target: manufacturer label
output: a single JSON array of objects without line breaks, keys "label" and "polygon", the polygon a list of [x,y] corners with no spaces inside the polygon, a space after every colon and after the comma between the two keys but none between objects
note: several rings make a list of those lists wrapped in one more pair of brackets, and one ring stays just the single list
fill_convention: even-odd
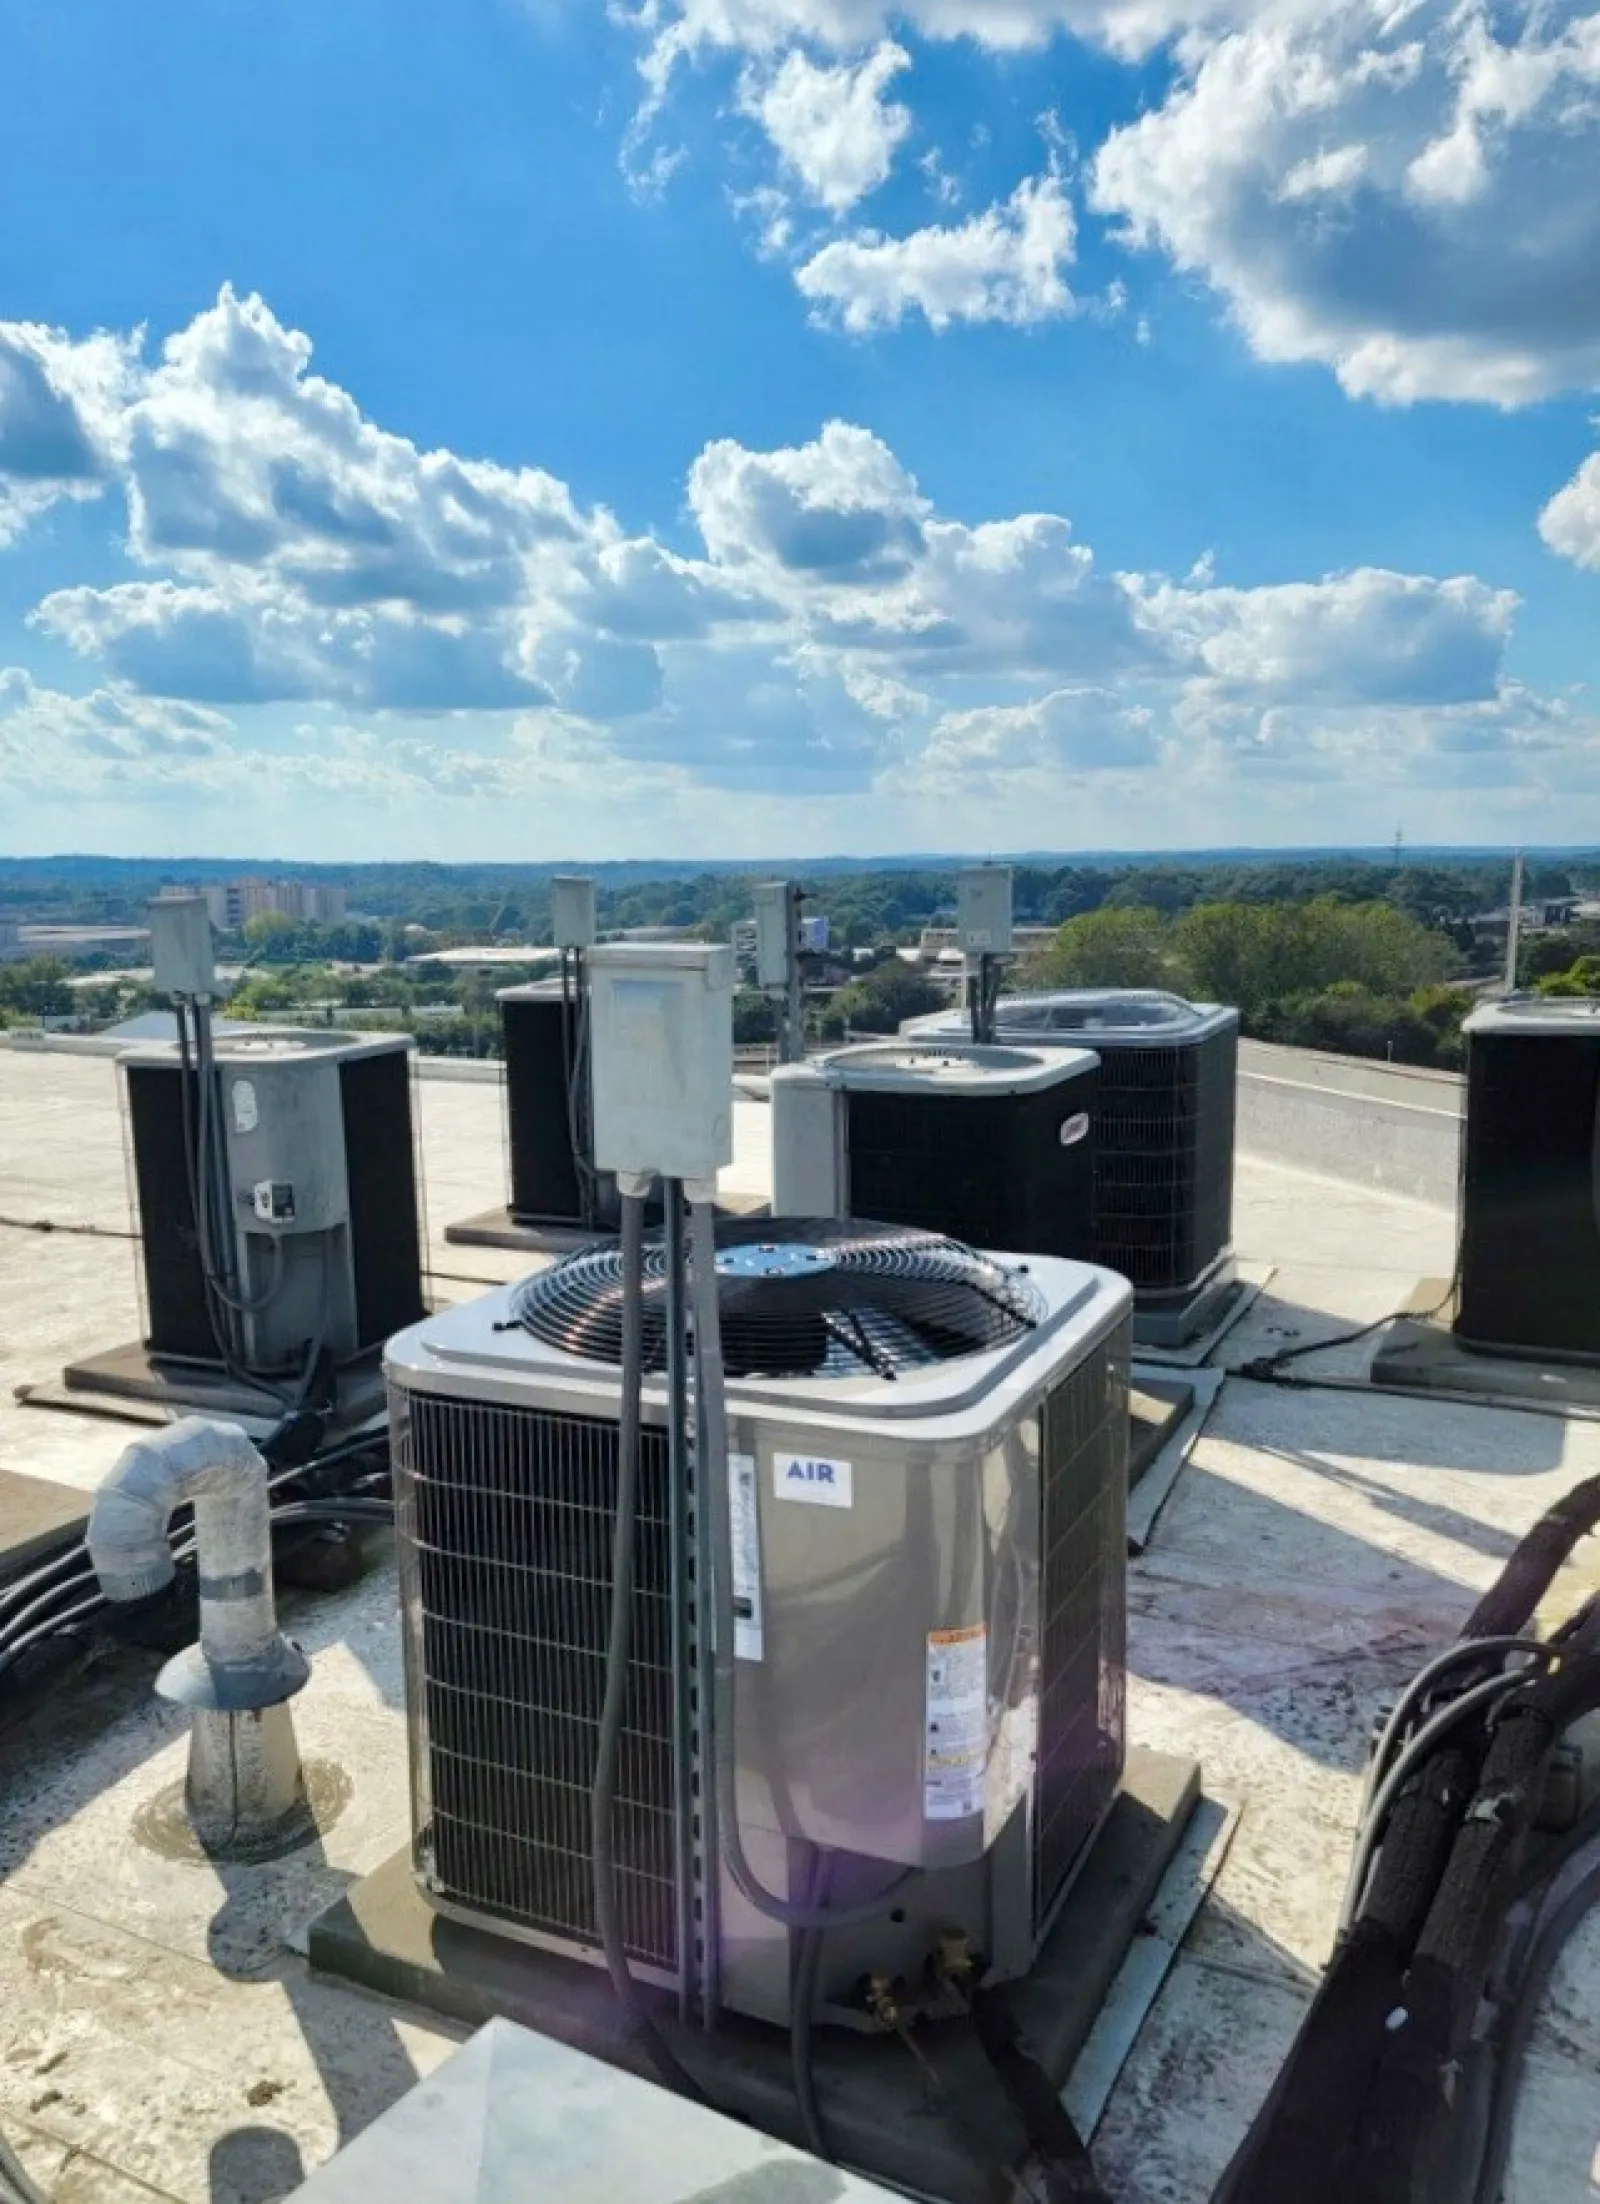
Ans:
[{"label": "manufacturer label", "polygon": [[928,1821],[961,1820],[984,1812],[988,1741],[987,1698],[987,1630],[980,1625],[928,1634],[926,1649],[926,1705],[924,1815]]},{"label": "manufacturer label", "polygon": [[235,1129],[242,1134],[253,1132],[259,1124],[259,1112],[256,1091],[252,1081],[241,1078],[232,1083],[231,1096]]},{"label": "manufacturer label", "polygon": [[852,1464],[846,1460],[782,1453],[774,1455],[774,1491],[778,1498],[807,1504],[849,1509],[853,1503]]},{"label": "manufacturer label", "polygon": [[728,1458],[735,1658],[759,1663],[764,1657],[764,1642],[756,1459],[748,1454],[731,1453]]},{"label": "manufacturer label", "polygon": [[1082,1141],[1090,1131],[1091,1120],[1087,1113],[1079,1113],[1062,1122],[1060,1128],[1060,1144],[1065,1147],[1074,1145]]}]

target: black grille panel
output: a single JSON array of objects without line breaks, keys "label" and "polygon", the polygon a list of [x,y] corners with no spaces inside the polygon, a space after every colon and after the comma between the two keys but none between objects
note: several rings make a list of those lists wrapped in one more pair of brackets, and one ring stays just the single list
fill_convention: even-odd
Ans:
[{"label": "black grille panel", "polygon": [[215,1361],[219,1352],[207,1304],[193,1205],[190,1198],[180,1066],[175,1062],[170,1066],[129,1066],[125,1072],[149,1325],[146,1343],[152,1354]]},{"label": "black grille panel", "polygon": [[1042,1434],[1041,1691],[1034,1819],[1035,1924],[1041,1933],[1085,1846],[1112,1803],[1124,1767],[1126,1736],[1126,1515],[1131,1318],[1125,1322],[1064,1380],[1046,1403]]},{"label": "black grille panel", "polygon": [[1237,1031],[1228,1029],[1184,1047],[1119,1047],[1113,1039],[1095,1032],[1073,1036],[1102,1057],[1095,1181],[1093,1257],[1146,1291],[1179,1291],[1199,1278],[1231,1243],[1237,1082]]},{"label": "black grille panel", "polygon": [[577,1055],[577,1012],[556,993],[534,995],[517,992],[502,995],[500,1002],[506,1076],[512,1213],[520,1221],[577,1224],[583,1220],[583,1202],[569,1112],[569,1092]]},{"label": "black grille panel", "polygon": [[[562,1941],[598,1946],[590,1879],[589,1801],[603,1694],[617,1454],[615,1423],[396,1392],[392,1420],[412,1736],[413,1824],[419,1861],[435,1894],[465,1909]],[[666,1442],[662,1431],[643,1432],[631,1671],[615,1820],[624,1937],[638,1964],[677,1971],[675,1761],[669,1607]]]},{"label": "black grille panel", "polygon": [[1015,1253],[1087,1258],[1091,1242],[1094,1169],[1092,1139],[1062,1145],[1062,1121],[1096,1110],[1096,1075],[1090,1071],[1042,1091],[987,1099],[855,1089],[848,1096],[849,1198],[853,1216],[916,1226],[976,1245]]},{"label": "black grille panel", "polygon": [[1465,1138],[1460,1308],[1456,1328],[1469,1342],[1600,1359],[1600,1039],[1586,1035],[1475,1033],[1470,1037]]},{"label": "black grille panel", "polygon": [[422,1317],[421,1258],[408,1055],[396,1051],[349,1058],[340,1069],[358,1353]]}]

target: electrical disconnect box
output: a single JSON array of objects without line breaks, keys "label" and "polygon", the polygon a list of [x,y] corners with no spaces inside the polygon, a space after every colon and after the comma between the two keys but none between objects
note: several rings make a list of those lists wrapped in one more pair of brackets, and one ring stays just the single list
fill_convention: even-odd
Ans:
[{"label": "electrical disconnect box", "polygon": [[560,950],[587,950],[595,943],[597,928],[596,882],[588,876],[555,876],[551,881],[553,943]]},{"label": "electrical disconnect box", "polygon": [[958,883],[957,944],[965,955],[1010,955],[1013,944],[1013,873],[1010,867],[987,866],[962,871]]},{"label": "electrical disconnect box", "polygon": [[788,987],[796,943],[793,919],[795,891],[790,882],[757,883],[753,891],[756,932],[756,984],[763,989],[782,989]]},{"label": "electrical disconnect box", "polygon": [[611,944],[596,948],[588,959],[595,1166],[638,1177],[657,1175],[711,1188],[719,1169],[732,1161],[732,1006],[735,974],[731,949],[724,945],[674,944]]},{"label": "electrical disconnect box", "polygon": [[215,967],[211,924],[205,898],[199,895],[160,896],[148,905],[154,992],[162,997],[211,998],[215,993]]}]

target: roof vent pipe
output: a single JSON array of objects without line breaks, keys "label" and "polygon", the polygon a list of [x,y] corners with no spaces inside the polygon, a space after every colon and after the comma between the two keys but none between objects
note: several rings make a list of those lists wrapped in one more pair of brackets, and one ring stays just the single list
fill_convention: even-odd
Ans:
[{"label": "roof vent pipe", "polygon": [[152,1596],[172,1580],[176,1570],[167,1534],[172,1512],[185,1503],[194,1509],[200,1641],[167,1663],[156,1682],[159,1694],[194,1711],[186,1799],[195,1832],[205,1849],[223,1855],[260,1856],[304,1817],[304,1784],[288,1703],[310,1674],[305,1654],[278,1629],[273,1586],[267,1463],[243,1430],[232,1424],[188,1417],[127,1447],[96,1494],[86,1535],[89,1555],[107,1599],[127,1602]]}]

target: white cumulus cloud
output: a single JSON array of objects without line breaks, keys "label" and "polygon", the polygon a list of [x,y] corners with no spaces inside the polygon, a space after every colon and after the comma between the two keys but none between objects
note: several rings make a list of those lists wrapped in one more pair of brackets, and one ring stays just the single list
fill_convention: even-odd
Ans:
[{"label": "white cumulus cloud", "polygon": [[164,777],[226,751],[233,724],[224,716],[191,703],[152,699],[119,682],[76,695],[44,687],[25,668],[0,667],[0,783],[56,789],[102,776],[107,769],[135,764]]},{"label": "white cumulus cloud", "polygon": [[898,238],[867,230],[830,241],[795,270],[797,287],[819,312],[858,336],[897,325],[919,313],[935,331],[959,322],[1026,326],[1071,313],[1075,303],[1065,275],[1076,254],[1076,220],[1061,177],[1049,173],[1023,181],[1005,204],[992,206],[959,225],[932,225]]},{"label": "white cumulus cloud", "polygon": [[[731,789],[743,805],[886,806],[965,789],[1001,816],[1047,821],[1065,789],[1223,789],[1230,774],[1336,781],[1340,772],[1517,791],[1587,780],[1597,741],[1590,721],[1519,686],[1506,671],[1516,600],[1480,579],[1363,569],[1256,588],[1228,587],[1203,560],[1184,578],[1107,568],[1057,512],[947,518],[897,453],[863,425],[833,420],[809,441],[764,451],[727,438],[707,444],[688,474],[686,515],[699,540],[673,550],[580,500],[552,475],[416,447],[367,418],[352,396],[312,373],[310,341],[280,324],[263,302],[226,293],[148,362],[135,340],[53,338],[48,377],[29,383],[33,482],[95,485],[126,512],[127,578],[58,587],[33,612],[36,629],[84,661],[86,693],[70,696],[22,666],[0,675],[0,783],[36,790],[194,791],[271,805],[318,786],[330,800],[424,807],[428,792],[481,803],[538,790],[581,810],[600,787],[647,833],[651,808]],[[1576,558],[1596,551],[1588,469],[1546,510],[1546,537]],[[315,733],[285,744],[285,706]]]},{"label": "white cumulus cloud", "polygon": [[1133,243],[1164,250],[1181,270],[1201,276],[1225,297],[1251,346],[1265,360],[1325,362],[1350,394],[1397,403],[1435,397],[1513,406],[1600,381],[1600,13],[1578,0],[1421,0],[1397,9],[1379,0],[1346,0],[1323,12],[1288,10],[1228,33],[1186,41],[1181,78],[1159,106],[1112,134],[1093,162],[1091,204],[1121,221]]},{"label": "white cumulus cloud", "polygon": [[1061,33],[1094,41],[1131,58],[1145,54],[1175,31],[1202,22],[1236,18],[1249,0],[1087,0],[643,0],[639,6],[617,9],[619,19],[632,22],[646,40],[641,63],[648,86],[658,96],[680,61],[719,49],[768,56],[802,40],[834,52],[857,52],[901,27],[929,40],[967,42],[991,53],[1011,54],[1040,49]]},{"label": "white cumulus cloud", "polygon": [[1581,566],[1600,570],[1600,454],[1589,456],[1572,480],[1549,500],[1539,518],[1540,533],[1551,550]]},{"label": "white cumulus cloud", "polygon": [[773,72],[747,69],[739,90],[742,110],[760,123],[778,154],[814,203],[840,216],[888,180],[897,150],[913,125],[909,109],[885,98],[889,85],[910,63],[905,49],[886,40],[857,62],[818,64],[802,51],[790,51]]},{"label": "white cumulus cloud", "polygon": [[102,334],[75,342],[65,332],[36,324],[0,322],[0,548],[60,498],[86,499],[100,494],[110,474],[121,403],[130,384],[135,342]]}]

